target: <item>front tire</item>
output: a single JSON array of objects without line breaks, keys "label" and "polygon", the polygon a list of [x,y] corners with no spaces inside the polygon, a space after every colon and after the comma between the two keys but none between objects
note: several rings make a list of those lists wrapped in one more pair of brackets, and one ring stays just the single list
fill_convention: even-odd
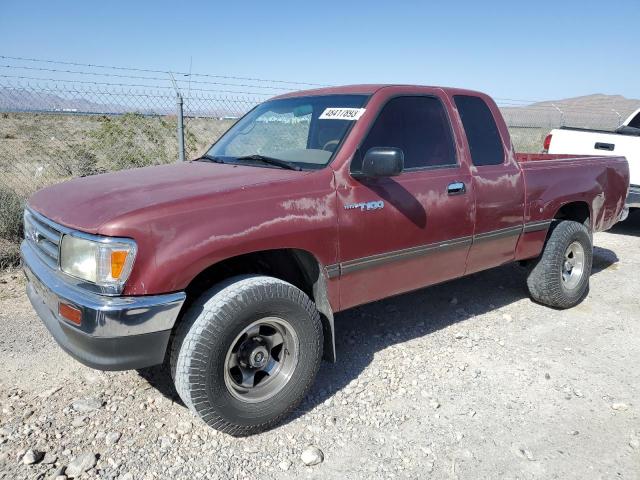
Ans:
[{"label": "front tire", "polygon": [[176,390],[186,405],[212,427],[233,435],[243,436],[269,429],[284,419],[302,400],[313,383],[322,357],[323,334],[319,314],[313,303],[306,294],[291,284],[275,278],[263,276],[242,276],[232,278],[207,291],[190,307],[178,329],[172,346],[171,364]]},{"label": "front tire", "polygon": [[541,256],[535,261],[527,279],[527,286],[533,299],[545,305],[561,309],[573,307],[583,299],[588,291],[592,264],[593,250],[590,232],[583,224],[573,221],[560,221],[552,226],[552,230],[548,238]]}]

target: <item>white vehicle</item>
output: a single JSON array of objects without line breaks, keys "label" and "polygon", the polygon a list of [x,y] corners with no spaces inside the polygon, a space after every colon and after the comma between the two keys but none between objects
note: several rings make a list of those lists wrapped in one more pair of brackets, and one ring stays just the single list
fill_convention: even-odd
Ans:
[{"label": "white vehicle", "polygon": [[629,164],[630,176],[630,188],[627,200],[628,208],[640,208],[640,108],[631,114],[615,132],[567,127],[552,130],[545,139],[544,146],[545,153],[557,154],[600,155],[625,156]]}]

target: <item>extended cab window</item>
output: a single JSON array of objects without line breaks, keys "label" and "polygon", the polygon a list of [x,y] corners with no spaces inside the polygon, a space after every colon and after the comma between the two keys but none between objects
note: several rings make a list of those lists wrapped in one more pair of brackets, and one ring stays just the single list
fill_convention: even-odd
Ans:
[{"label": "extended cab window", "polygon": [[362,157],[372,147],[395,147],[403,150],[405,169],[448,166],[456,165],[457,163],[449,121],[444,108],[439,99],[432,97],[420,97],[404,96],[391,99],[383,108],[366,138],[360,150],[360,157],[352,165],[352,171],[359,171]]},{"label": "extended cab window", "polygon": [[473,164],[479,166],[503,164],[505,157],[501,139],[493,116],[487,104],[479,97],[472,96],[456,95],[454,100],[462,121],[465,131],[469,146]]}]

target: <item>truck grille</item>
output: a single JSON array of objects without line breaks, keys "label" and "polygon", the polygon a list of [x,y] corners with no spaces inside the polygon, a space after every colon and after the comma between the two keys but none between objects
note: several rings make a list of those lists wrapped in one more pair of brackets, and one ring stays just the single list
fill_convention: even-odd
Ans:
[{"label": "truck grille", "polygon": [[55,223],[40,215],[34,213],[25,209],[24,218],[24,228],[25,238],[29,244],[33,246],[39,257],[48,265],[52,268],[57,270],[59,263],[59,247],[62,236],[61,232],[57,227]]}]

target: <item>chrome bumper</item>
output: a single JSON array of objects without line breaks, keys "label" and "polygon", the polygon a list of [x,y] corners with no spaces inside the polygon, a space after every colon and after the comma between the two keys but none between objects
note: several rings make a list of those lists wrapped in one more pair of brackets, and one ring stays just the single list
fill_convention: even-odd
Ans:
[{"label": "chrome bumper", "polygon": [[[150,296],[130,297],[105,296],[82,289],[65,281],[61,273],[53,270],[41,260],[29,243],[23,242],[21,249],[24,271],[28,280],[27,294],[35,310],[61,347],[79,361],[91,367],[106,370],[120,370],[147,367],[163,361],[171,331],[186,297],[184,292]],[[68,321],[58,314],[60,302],[74,306],[82,312],[82,320],[79,326]]]}]

